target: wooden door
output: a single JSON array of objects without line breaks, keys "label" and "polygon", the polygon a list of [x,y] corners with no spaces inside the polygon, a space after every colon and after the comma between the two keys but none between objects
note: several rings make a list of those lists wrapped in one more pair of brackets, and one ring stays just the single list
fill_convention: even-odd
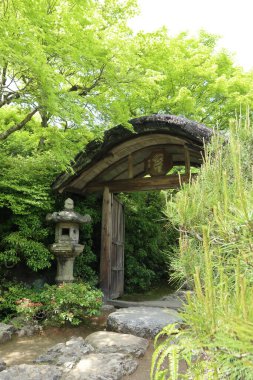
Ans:
[{"label": "wooden door", "polygon": [[114,196],[112,196],[112,231],[111,254],[111,265],[110,284],[110,288],[109,295],[111,299],[117,298],[123,295],[124,289],[124,237],[125,233],[124,212],[123,206],[121,202]]}]

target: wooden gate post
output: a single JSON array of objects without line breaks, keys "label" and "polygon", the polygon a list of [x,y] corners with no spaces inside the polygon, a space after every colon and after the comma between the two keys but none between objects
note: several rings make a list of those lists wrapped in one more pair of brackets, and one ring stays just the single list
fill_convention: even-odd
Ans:
[{"label": "wooden gate post", "polygon": [[100,287],[104,294],[104,298],[107,299],[109,298],[110,285],[111,265],[111,255],[112,233],[112,195],[108,187],[105,187],[103,195],[102,218],[101,245],[100,268]]}]

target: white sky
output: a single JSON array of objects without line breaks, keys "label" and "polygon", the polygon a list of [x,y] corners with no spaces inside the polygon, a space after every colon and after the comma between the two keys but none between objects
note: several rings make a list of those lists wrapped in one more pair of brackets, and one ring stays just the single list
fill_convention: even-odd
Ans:
[{"label": "white sky", "polygon": [[157,0],[138,0],[141,11],[140,15],[130,21],[130,25],[135,31],[142,30],[147,32],[155,30],[164,25],[167,27],[170,35],[174,35],[183,31],[187,31],[191,34],[196,34],[200,29],[204,29],[208,32],[221,35],[222,39],[220,41],[219,46],[226,48],[231,52],[235,53],[235,61],[247,70],[253,68],[253,0]]}]

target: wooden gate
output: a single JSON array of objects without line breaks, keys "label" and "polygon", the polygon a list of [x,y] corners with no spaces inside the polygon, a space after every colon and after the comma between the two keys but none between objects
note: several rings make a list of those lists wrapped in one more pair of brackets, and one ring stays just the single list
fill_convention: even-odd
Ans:
[{"label": "wooden gate", "polygon": [[100,282],[102,290],[106,299],[115,299],[122,295],[124,290],[124,232],[125,228],[124,223],[124,211],[123,206],[115,196],[110,192],[108,188],[105,188],[103,200],[102,234],[101,249],[100,272]]},{"label": "wooden gate", "polygon": [[111,257],[111,272],[110,295],[111,299],[117,298],[123,294],[124,290],[124,228],[124,211],[122,203],[114,196],[112,198],[112,234]]}]

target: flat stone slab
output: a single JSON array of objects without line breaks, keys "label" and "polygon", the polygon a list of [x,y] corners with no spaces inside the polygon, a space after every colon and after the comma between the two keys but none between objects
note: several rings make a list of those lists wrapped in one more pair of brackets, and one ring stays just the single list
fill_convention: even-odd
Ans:
[{"label": "flat stone slab", "polygon": [[14,326],[2,323],[0,323],[0,343],[3,343],[11,339],[12,336],[15,330]]},{"label": "flat stone slab", "polygon": [[103,331],[99,331],[93,333],[86,337],[85,342],[92,346],[96,352],[103,353],[117,353],[130,354],[139,357],[144,355],[148,347],[149,343],[147,339],[142,338],[129,334],[123,334],[115,332]]},{"label": "flat stone slab", "polygon": [[167,296],[160,300],[146,301],[141,301],[137,302],[133,301],[115,300],[107,300],[107,302],[110,306],[114,306],[119,308],[134,307],[153,307],[168,308],[177,310],[183,307],[183,301],[178,298],[171,296]]},{"label": "flat stone slab", "polygon": [[178,323],[182,322],[182,320],[177,312],[177,311],[171,309],[150,307],[128,307],[130,308],[121,309],[109,315],[107,321],[107,330],[112,331],[129,334],[132,334],[136,336],[147,338],[154,338],[163,328],[169,324]]},{"label": "flat stone slab", "polygon": [[61,369],[55,366],[49,365],[34,365],[22,364],[20,365],[15,365],[0,372],[0,380],[60,380],[62,377],[62,373]]},{"label": "flat stone slab", "polygon": [[119,380],[125,375],[129,375],[133,373],[136,369],[138,365],[137,360],[133,359],[131,356],[119,353],[113,353],[109,354],[90,354],[86,356],[78,362],[74,369],[67,373],[62,377],[62,380]]},{"label": "flat stone slab", "polygon": [[93,347],[89,344],[81,337],[73,337],[65,343],[59,343],[49,349],[46,353],[39,356],[34,362],[37,363],[42,363],[53,364],[57,366],[60,366],[65,369],[72,369],[76,363],[86,355],[94,351]]},{"label": "flat stone slab", "polygon": [[112,300],[110,299],[106,301],[108,305],[114,306],[118,308],[134,307],[138,307],[141,306],[166,308],[178,310],[183,308],[186,298],[186,291],[180,291],[182,290],[178,291],[162,297],[162,298],[156,300],[144,301],[129,301],[114,299]]}]

